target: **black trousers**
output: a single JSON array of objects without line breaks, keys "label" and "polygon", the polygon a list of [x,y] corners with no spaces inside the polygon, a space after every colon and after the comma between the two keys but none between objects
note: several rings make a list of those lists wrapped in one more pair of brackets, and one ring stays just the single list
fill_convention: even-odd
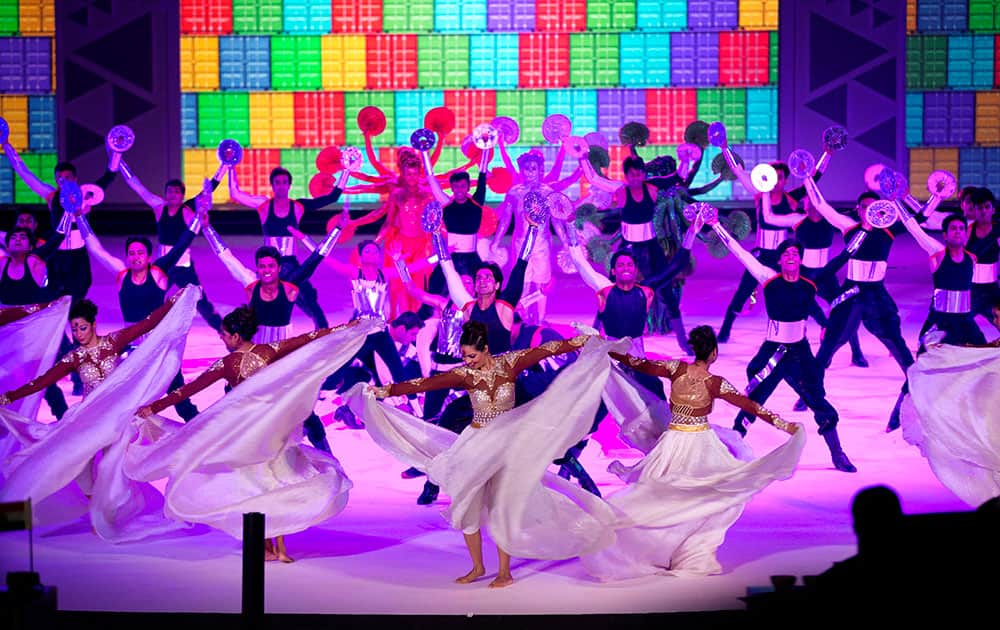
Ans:
[{"label": "black trousers", "polygon": [[221,331],[222,318],[209,300],[193,264],[189,266],[173,266],[167,273],[169,284],[181,288],[191,285],[202,286],[202,294],[196,306],[197,310],[204,320],[216,331]]},{"label": "black trousers", "polygon": [[985,337],[974,318],[974,313],[944,313],[931,309],[920,331],[921,336],[934,325],[940,330],[946,333],[942,343],[952,345],[986,345]]},{"label": "black trousers", "polygon": [[[780,344],[776,342],[765,341],[747,366],[748,382],[761,372],[781,345],[785,345],[786,351],[772,371],[747,396],[763,406],[780,382],[784,381],[795,391],[813,413],[821,435],[836,427],[839,420],[838,413],[826,398],[823,382],[823,369],[813,355],[808,341],[804,339],[791,344]],[[740,411],[734,423],[738,430],[742,432],[747,424],[753,421],[756,416]]]},{"label": "black trousers", "polygon": [[[815,283],[817,287],[817,295],[829,304],[833,302],[840,293],[840,285],[833,273],[820,274],[820,269],[802,267],[802,275]],[[829,321],[819,304],[814,302],[809,310],[809,314],[823,329],[827,328]],[[860,357],[862,353],[857,330],[848,338],[853,357]]]},{"label": "black trousers", "polygon": [[915,360],[901,333],[900,320],[897,306],[881,282],[875,283],[856,283],[847,280],[842,287],[843,292],[857,285],[860,290],[858,294],[837,305],[831,312],[828,324],[819,350],[816,355],[816,360],[824,371],[829,366],[832,357],[862,325],[884,345],[905,374]]},{"label": "black trousers", "polygon": [[972,311],[973,315],[981,315],[991,322],[993,321],[992,310],[994,305],[1000,302],[1000,287],[995,282],[988,284],[972,284],[971,297]]},{"label": "black trousers", "polygon": [[[177,412],[186,423],[194,418],[199,412],[196,406],[188,398],[177,403],[175,406]],[[173,391],[185,385],[181,371],[178,371],[170,383],[168,391]]]},{"label": "black trousers", "polygon": [[[299,290],[295,304],[313,320],[316,329],[329,327],[329,323],[318,302],[318,292],[309,280],[305,280],[295,283]],[[298,261],[292,256],[281,256],[279,277],[288,277],[298,266]]]}]

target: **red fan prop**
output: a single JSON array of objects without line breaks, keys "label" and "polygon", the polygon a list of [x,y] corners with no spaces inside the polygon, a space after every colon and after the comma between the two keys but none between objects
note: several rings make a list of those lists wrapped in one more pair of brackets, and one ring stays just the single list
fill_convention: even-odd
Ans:
[{"label": "red fan prop", "polygon": [[336,181],[333,175],[325,172],[315,174],[311,179],[308,186],[311,197],[320,197],[328,194],[333,191]]},{"label": "red fan prop", "polygon": [[331,146],[324,149],[317,155],[315,163],[318,171],[325,174],[334,174],[340,171],[342,167],[342,154],[340,148],[335,146]]},{"label": "red fan prop", "polygon": [[435,132],[438,136],[442,138],[450,133],[456,127],[456,121],[454,112],[450,109],[446,107],[437,107],[430,110],[425,114],[424,123],[425,127]]},{"label": "red fan prop", "polygon": [[357,121],[359,129],[367,136],[377,136],[385,131],[387,122],[384,112],[377,107],[371,106],[366,106],[359,111]]},{"label": "red fan prop", "polygon": [[487,206],[483,206],[482,220],[480,228],[477,233],[479,237],[488,238],[492,237],[496,231],[498,226],[498,218],[494,208]]},{"label": "red fan prop", "polygon": [[511,186],[513,181],[512,175],[508,169],[504,167],[494,167],[490,172],[487,178],[487,184],[491,191],[498,194],[505,194]]}]

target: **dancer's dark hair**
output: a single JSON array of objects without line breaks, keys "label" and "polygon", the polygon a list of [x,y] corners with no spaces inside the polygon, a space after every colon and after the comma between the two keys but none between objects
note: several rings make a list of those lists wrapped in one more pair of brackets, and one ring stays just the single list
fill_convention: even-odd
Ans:
[{"label": "dancer's dark hair", "polygon": [[458,171],[451,174],[448,181],[452,184],[462,181],[469,182],[471,181],[470,176],[467,171]]},{"label": "dancer's dark hair", "polygon": [[69,320],[80,318],[83,319],[91,324],[95,323],[98,310],[97,304],[85,298],[73,302],[69,312]]},{"label": "dancer's dark hair", "polygon": [[370,239],[364,239],[358,243],[357,248],[358,255],[359,254],[363,253],[364,249],[370,245],[373,245],[380,250],[380,246],[376,240]]},{"label": "dancer's dark hair", "polygon": [[468,321],[463,326],[460,341],[460,346],[471,346],[480,352],[488,348],[488,329],[485,323],[477,321]]},{"label": "dancer's dark hair", "polygon": [[75,177],[77,175],[77,171],[75,166],[69,162],[60,162],[55,165],[53,172],[56,174],[67,171],[72,173]]},{"label": "dancer's dark hair", "polygon": [[126,239],[125,246],[126,253],[133,243],[138,243],[142,245],[146,251],[147,255],[148,256],[152,255],[152,243],[149,238],[142,236],[131,236]]},{"label": "dancer's dark hair", "polygon": [[255,263],[259,263],[262,258],[271,258],[280,263],[281,255],[276,247],[270,245],[266,245],[258,248],[255,253]]},{"label": "dancer's dark hair", "polygon": [[707,361],[713,351],[717,350],[718,346],[716,335],[713,329],[707,325],[702,325],[690,330],[688,342],[691,347],[694,351],[696,360],[703,361]]},{"label": "dancer's dark hair", "polygon": [[620,249],[613,253],[609,261],[609,279],[613,282],[617,282],[614,271],[615,266],[619,258],[624,257],[630,258],[634,263],[638,263],[635,252],[629,247]]},{"label": "dancer's dark hair", "polygon": [[184,194],[186,193],[186,187],[183,181],[179,179],[175,178],[167,181],[164,186],[164,190],[173,187],[180,189],[181,193]]},{"label": "dancer's dark hair", "polygon": [[[478,276],[478,272],[483,269],[489,269],[494,278],[495,281],[499,288],[502,284],[503,280],[503,274],[499,265],[493,262],[485,262],[478,266],[475,272]],[[474,275],[472,279],[476,279]]]},{"label": "dancer's dark hair", "polygon": [[801,256],[804,250],[804,247],[800,241],[794,238],[787,238],[778,245],[776,252],[779,257],[788,249],[793,247],[796,248]]},{"label": "dancer's dark hair", "polygon": [[966,224],[966,220],[964,216],[958,213],[950,213],[942,222],[942,231],[946,233],[950,225],[955,222],[960,222],[964,225]]},{"label": "dancer's dark hair", "polygon": [[248,341],[252,339],[258,330],[258,321],[252,308],[247,305],[242,305],[233,310],[223,318],[222,326],[225,331],[231,334],[237,334],[243,339]]},{"label": "dancer's dark hair", "polygon": [[293,179],[291,174],[288,170],[281,167],[275,167],[271,172],[269,176],[269,181],[272,186],[275,180],[278,176],[284,175],[288,177],[289,184],[291,184]]},{"label": "dancer's dark hair", "polygon": [[769,164],[777,171],[781,171],[784,175],[786,179],[790,177],[790,169],[786,163],[780,161],[776,161]]},{"label": "dancer's dark hair", "polygon": [[30,247],[34,248],[37,242],[37,238],[31,229],[21,227],[15,227],[7,232],[5,239],[6,245],[9,246],[12,238],[15,234],[24,234],[28,239]]},{"label": "dancer's dark hair", "polygon": [[631,170],[638,170],[645,173],[646,166],[644,161],[641,157],[635,156],[629,156],[623,160],[623,172],[626,173]]}]

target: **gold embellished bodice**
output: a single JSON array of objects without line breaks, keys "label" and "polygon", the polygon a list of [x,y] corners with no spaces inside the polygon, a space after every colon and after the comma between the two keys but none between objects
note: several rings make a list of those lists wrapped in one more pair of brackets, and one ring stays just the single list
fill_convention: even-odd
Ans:
[{"label": "gold embellished bodice", "polygon": [[468,368],[457,368],[466,372],[473,385],[468,389],[473,410],[473,422],[479,426],[485,425],[504,412],[513,408],[515,403],[515,383],[516,373],[510,374],[519,353],[508,353],[495,358],[491,367],[487,369],[475,370]]},{"label": "gold embellished bodice", "polygon": [[546,358],[580,349],[588,338],[582,335],[571,339],[550,341],[534,348],[510,352],[494,356],[489,368],[477,369],[461,366],[444,373],[425,378],[419,378],[391,385],[386,388],[385,395],[396,396],[447,388],[464,389],[469,392],[474,414],[472,427],[481,428],[503,413],[513,408],[515,403],[515,381],[519,373]]},{"label": "gold embellished bodice", "polygon": [[84,397],[88,396],[93,390],[103,382],[120,363],[121,359],[116,350],[113,334],[100,338],[97,344],[91,347],[80,347],[65,356],[61,361],[75,364],[84,386]]},{"label": "gold embellished bodice", "polygon": [[713,407],[713,397],[709,390],[708,384],[713,375],[707,373],[699,374],[694,374],[686,370],[673,380],[670,390],[670,403],[672,414],[671,425],[682,425],[693,430],[697,427],[702,431],[708,428],[708,417]]}]

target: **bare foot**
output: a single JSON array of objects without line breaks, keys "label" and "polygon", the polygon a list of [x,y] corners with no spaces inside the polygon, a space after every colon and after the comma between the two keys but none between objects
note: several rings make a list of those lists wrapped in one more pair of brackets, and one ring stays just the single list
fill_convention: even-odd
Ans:
[{"label": "bare foot", "polygon": [[278,554],[274,551],[274,547],[271,540],[265,540],[264,547],[264,561],[275,561],[279,559]]},{"label": "bare foot", "polygon": [[503,588],[511,585],[515,582],[511,575],[498,575],[489,585],[490,589]]},{"label": "bare foot", "polygon": [[474,567],[470,572],[463,576],[456,579],[455,582],[461,584],[468,584],[473,582],[482,577],[485,573],[484,567]]},{"label": "bare foot", "polygon": [[277,560],[281,561],[283,563],[293,563],[295,560],[289,556],[284,552],[279,552],[276,556]]}]

